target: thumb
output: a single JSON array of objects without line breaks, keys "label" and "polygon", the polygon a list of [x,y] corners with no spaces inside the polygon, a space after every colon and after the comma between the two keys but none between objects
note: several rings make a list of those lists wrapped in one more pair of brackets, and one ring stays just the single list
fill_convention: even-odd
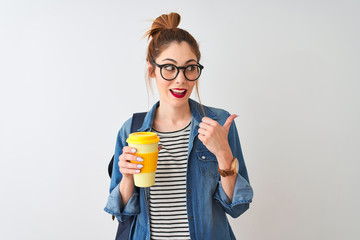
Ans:
[{"label": "thumb", "polygon": [[239,117],[235,114],[233,114],[229,116],[223,126],[223,128],[225,128],[228,132],[229,130],[229,129],[233,121],[236,117]]}]

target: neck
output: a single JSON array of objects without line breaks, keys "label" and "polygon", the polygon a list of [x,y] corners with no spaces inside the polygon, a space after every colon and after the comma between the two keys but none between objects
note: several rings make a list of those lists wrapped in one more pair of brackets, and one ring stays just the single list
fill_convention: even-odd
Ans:
[{"label": "neck", "polygon": [[168,131],[182,129],[180,128],[184,127],[190,122],[191,118],[191,112],[189,103],[179,106],[173,106],[160,101],[160,104],[156,111],[155,115],[154,124],[154,128],[159,131]]},{"label": "neck", "polygon": [[189,104],[185,104],[181,106],[176,107],[162,103],[160,101],[160,105],[158,108],[156,112],[156,118],[174,123],[190,120],[191,116],[190,106]]}]

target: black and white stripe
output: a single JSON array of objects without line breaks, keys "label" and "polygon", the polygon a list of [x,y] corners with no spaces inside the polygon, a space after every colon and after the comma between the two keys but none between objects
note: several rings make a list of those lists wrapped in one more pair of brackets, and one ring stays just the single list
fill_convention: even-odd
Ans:
[{"label": "black and white stripe", "polygon": [[150,217],[151,239],[157,240],[164,239],[190,239],[186,205],[186,181],[187,159],[190,131],[190,123],[188,126],[180,130],[172,132],[161,132],[154,130],[152,132],[156,132],[160,139],[161,150],[159,151],[158,164],[156,172],[155,185],[150,188]]}]

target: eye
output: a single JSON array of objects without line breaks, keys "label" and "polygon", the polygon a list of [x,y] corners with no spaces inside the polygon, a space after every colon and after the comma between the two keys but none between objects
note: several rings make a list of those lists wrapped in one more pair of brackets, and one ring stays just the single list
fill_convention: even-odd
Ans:
[{"label": "eye", "polygon": [[169,71],[176,71],[176,67],[174,65],[168,64],[170,65],[165,65],[163,68],[164,70]]},{"label": "eye", "polygon": [[197,66],[195,65],[190,65],[186,67],[186,71],[191,72],[196,70]]}]

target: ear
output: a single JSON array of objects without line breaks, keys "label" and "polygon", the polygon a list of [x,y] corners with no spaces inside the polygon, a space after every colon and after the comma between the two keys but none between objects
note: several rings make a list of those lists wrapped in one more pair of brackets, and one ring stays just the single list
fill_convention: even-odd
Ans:
[{"label": "ear", "polygon": [[152,64],[148,61],[147,63],[148,73],[149,77],[151,78],[155,78],[155,70]]}]

